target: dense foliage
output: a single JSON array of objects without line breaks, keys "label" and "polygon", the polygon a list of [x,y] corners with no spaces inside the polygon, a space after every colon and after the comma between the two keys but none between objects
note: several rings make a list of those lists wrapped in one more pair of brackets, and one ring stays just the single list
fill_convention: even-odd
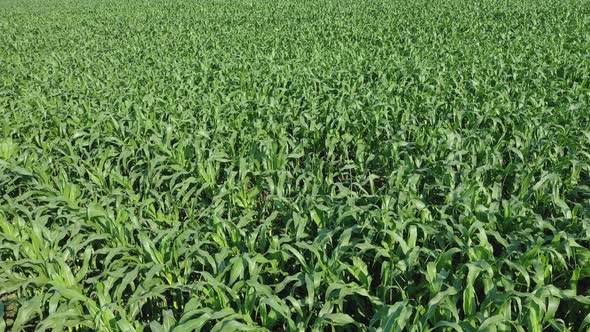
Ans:
[{"label": "dense foliage", "polygon": [[580,0],[410,0],[276,0],[176,0],[172,1],[0,0],[0,330],[190,331],[287,330],[429,331],[562,330],[585,331],[590,323],[590,1]]}]

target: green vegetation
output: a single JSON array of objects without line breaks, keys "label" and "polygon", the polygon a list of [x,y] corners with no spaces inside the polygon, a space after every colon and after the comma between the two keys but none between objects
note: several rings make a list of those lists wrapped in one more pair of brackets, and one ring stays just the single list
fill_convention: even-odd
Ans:
[{"label": "green vegetation", "polygon": [[530,331],[561,330],[586,331],[590,323],[590,1],[580,0],[410,0],[277,0],[176,0],[170,1],[0,0],[0,330],[147,331],[333,331]]}]

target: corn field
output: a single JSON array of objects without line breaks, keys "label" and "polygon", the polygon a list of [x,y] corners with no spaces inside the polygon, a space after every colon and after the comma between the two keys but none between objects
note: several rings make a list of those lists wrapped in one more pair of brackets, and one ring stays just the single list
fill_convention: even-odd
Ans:
[{"label": "corn field", "polygon": [[401,331],[590,331],[590,1],[584,0],[169,0],[0,0],[0,331],[357,331],[378,332]]}]

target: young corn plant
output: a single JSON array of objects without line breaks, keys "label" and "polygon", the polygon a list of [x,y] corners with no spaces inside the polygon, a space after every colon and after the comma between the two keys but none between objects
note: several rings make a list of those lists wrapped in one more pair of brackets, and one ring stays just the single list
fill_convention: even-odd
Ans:
[{"label": "young corn plant", "polygon": [[525,0],[517,2],[484,0],[399,1],[305,0],[170,1],[0,0],[0,323],[0,331],[368,331],[586,331],[590,329],[590,6],[587,0]]}]

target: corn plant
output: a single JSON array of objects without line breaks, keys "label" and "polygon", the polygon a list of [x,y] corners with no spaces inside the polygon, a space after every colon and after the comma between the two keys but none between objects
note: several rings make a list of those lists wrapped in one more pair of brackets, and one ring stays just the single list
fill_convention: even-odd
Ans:
[{"label": "corn plant", "polygon": [[275,0],[126,0],[0,0],[0,331],[412,331],[587,331],[590,327],[590,2],[586,0],[413,0]]}]

